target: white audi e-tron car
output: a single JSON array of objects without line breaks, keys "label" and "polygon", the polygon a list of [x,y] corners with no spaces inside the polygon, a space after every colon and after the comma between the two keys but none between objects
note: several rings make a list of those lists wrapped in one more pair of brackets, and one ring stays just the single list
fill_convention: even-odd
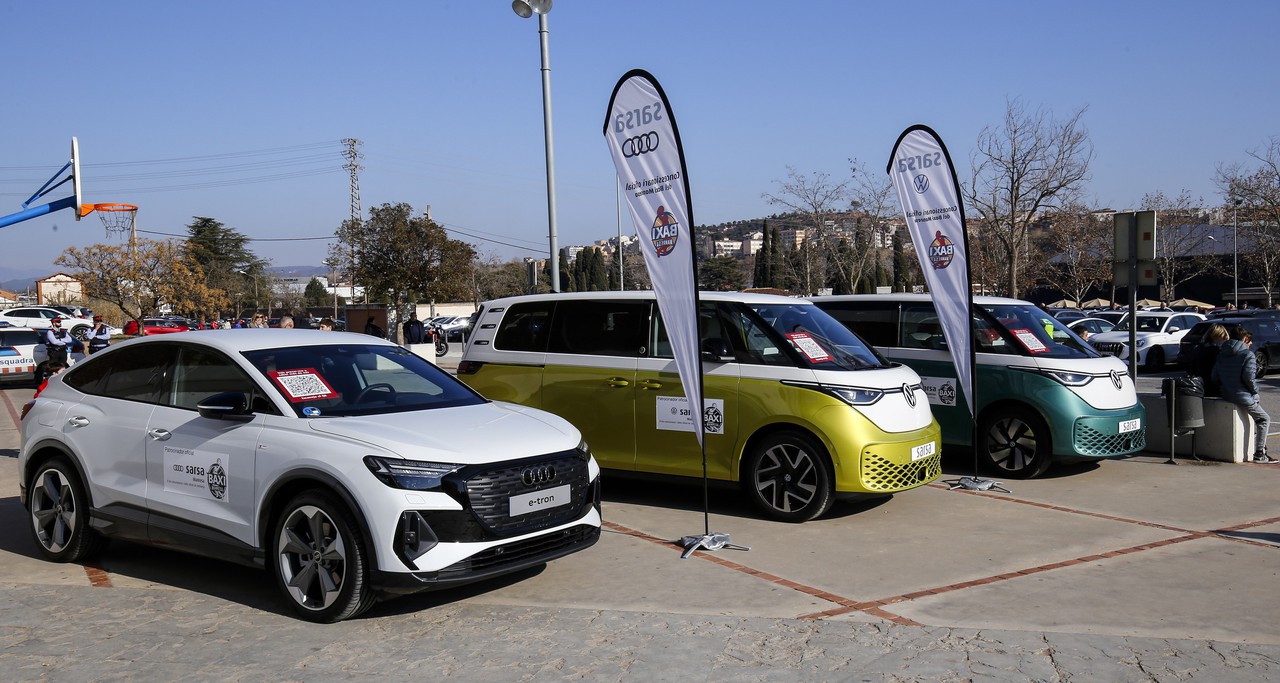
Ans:
[{"label": "white audi e-tron car", "polygon": [[549,412],[487,400],[439,368],[396,345],[367,335],[325,331],[256,329],[216,332],[190,332],[128,340],[92,356],[51,379],[46,389],[23,408],[19,464],[21,495],[39,551],[51,561],[74,562],[90,556],[109,538],[157,544],[268,569],[290,606],[306,620],[332,622],[354,616],[384,597],[475,581],[536,565],[592,546],[600,534],[599,469],[575,427]]}]

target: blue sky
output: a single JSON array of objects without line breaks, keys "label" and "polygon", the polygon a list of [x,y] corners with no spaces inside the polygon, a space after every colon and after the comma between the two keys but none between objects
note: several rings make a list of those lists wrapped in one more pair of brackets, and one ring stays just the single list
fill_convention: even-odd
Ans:
[{"label": "blue sky", "polygon": [[[0,55],[9,103],[0,114],[0,215],[10,214],[67,160],[71,135],[80,138],[86,201],[138,203],[138,226],[147,236],[182,235],[193,216],[210,216],[254,239],[252,249],[278,266],[320,264],[334,229],[349,214],[349,183],[339,139],[363,140],[362,206],[408,201],[487,254],[505,258],[545,255],[547,247],[539,41],[536,19],[519,19],[506,0],[419,0],[412,2],[68,2],[9,2],[0,7]],[[1280,131],[1277,78],[1272,42],[1280,5],[1267,2],[917,2],[647,0],[640,2],[557,0],[549,18],[560,246],[605,239],[618,231],[614,171],[601,131],[610,92],[623,73],[646,68],[664,85],[684,141],[695,222],[704,225],[776,212],[761,194],[776,191],[788,168],[845,179],[851,157],[881,169],[898,134],[910,124],[927,123],[943,137],[963,177],[980,129],[1001,123],[1008,97],[1063,117],[1080,107],[1096,153],[1087,194],[1096,207],[1134,208],[1146,192],[1189,193],[1212,204],[1221,200],[1211,180],[1218,164],[1241,161]],[[0,229],[0,281],[55,271],[52,262],[63,249],[108,241],[94,214],[77,223],[67,210]]]}]

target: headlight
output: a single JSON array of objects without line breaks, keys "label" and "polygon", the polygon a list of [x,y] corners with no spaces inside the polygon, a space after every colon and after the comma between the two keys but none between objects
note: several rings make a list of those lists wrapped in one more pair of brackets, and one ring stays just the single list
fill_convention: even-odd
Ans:
[{"label": "headlight", "polygon": [[1066,386],[1075,387],[1086,385],[1094,379],[1094,376],[1089,374],[1063,371],[1051,371],[1047,370],[1042,373]]},{"label": "headlight", "polygon": [[881,390],[852,387],[825,387],[828,392],[853,406],[866,405],[870,405],[876,403],[885,393]]},{"label": "headlight", "polygon": [[1148,345],[1148,339],[1139,339],[1137,342],[1137,348],[1141,349],[1142,348]]},{"label": "headlight", "polygon": [[462,465],[418,461],[372,456],[366,456],[363,461],[373,474],[386,485],[396,488],[415,490],[428,490],[438,488],[444,477],[460,469]]}]

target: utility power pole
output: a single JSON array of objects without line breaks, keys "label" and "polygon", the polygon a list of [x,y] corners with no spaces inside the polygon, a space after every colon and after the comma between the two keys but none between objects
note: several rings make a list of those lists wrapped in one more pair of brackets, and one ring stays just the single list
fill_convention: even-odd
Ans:
[{"label": "utility power pole", "polygon": [[[362,229],[361,206],[358,173],[364,167],[357,162],[364,157],[358,150],[362,142],[354,137],[341,140],[346,147],[344,155],[348,162],[342,167],[350,172],[350,219],[352,223],[352,238],[350,248],[350,266],[348,270],[348,277],[351,287],[351,301],[356,301],[354,270],[360,245]],[[366,296],[365,303],[369,302]]]}]

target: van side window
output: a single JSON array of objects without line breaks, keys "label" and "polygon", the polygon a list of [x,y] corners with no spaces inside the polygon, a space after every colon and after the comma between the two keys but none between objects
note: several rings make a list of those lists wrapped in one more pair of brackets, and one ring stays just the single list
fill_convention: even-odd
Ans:
[{"label": "van side window", "polygon": [[880,347],[892,347],[900,345],[898,332],[899,306],[897,302],[833,302],[821,307],[829,314],[859,336],[868,344]]},{"label": "van side window", "polygon": [[517,304],[512,306],[502,319],[501,326],[496,332],[493,344],[495,348],[513,351],[546,352],[551,318],[554,302],[544,301]]},{"label": "van side window", "polygon": [[645,301],[562,300],[557,303],[547,350],[553,353],[636,357],[644,350],[648,333],[649,303]]},{"label": "van side window", "polygon": [[902,308],[902,318],[900,346],[905,348],[928,349],[945,349],[946,345],[940,321],[934,308],[931,304],[904,304]]}]

